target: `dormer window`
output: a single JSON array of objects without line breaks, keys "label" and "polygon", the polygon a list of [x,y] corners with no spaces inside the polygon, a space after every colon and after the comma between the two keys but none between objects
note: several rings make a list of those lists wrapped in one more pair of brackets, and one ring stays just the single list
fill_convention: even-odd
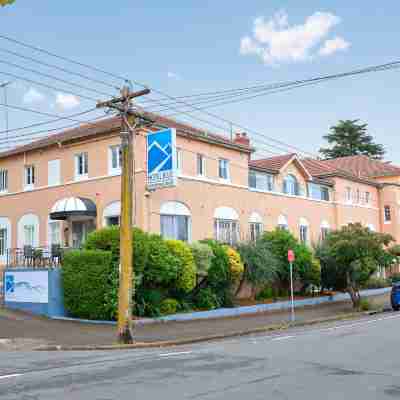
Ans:
[{"label": "dormer window", "polygon": [[291,195],[299,195],[299,185],[296,177],[295,176],[290,174],[285,177],[283,184],[283,193]]}]

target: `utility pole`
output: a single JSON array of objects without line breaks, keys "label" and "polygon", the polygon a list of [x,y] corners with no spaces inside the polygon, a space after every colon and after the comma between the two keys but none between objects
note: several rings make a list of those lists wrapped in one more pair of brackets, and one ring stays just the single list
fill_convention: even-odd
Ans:
[{"label": "utility pole", "polygon": [[[121,90],[121,96],[111,100],[97,103],[97,108],[105,108],[114,109],[118,111],[121,118],[121,160],[122,164],[121,187],[121,208],[120,231],[120,263],[118,307],[118,339],[120,343],[133,343],[132,316],[132,298],[134,293],[133,280],[134,276],[133,265],[132,209],[133,201],[133,184],[133,161],[134,153],[132,135],[136,135],[136,130],[145,119],[142,114],[131,109],[131,100],[150,93],[150,89],[146,89],[136,92],[131,92],[128,86],[124,86]],[[133,126],[129,123],[133,119]]]},{"label": "utility pole", "polygon": [[7,90],[7,86],[8,86],[12,83],[11,81],[7,81],[0,84],[0,88],[3,88],[4,92],[4,97],[5,111],[4,109],[5,115],[5,122],[6,132],[6,136],[7,148],[9,144],[9,134],[8,136],[9,130],[9,126],[8,109],[7,104],[8,106]]}]

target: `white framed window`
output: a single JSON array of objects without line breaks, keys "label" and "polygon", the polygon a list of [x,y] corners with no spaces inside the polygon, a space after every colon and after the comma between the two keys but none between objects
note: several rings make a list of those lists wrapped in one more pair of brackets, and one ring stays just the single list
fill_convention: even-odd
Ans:
[{"label": "white framed window", "polygon": [[384,222],[386,223],[390,223],[391,221],[391,207],[387,205],[385,206],[384,207]]},{"label": "white framed window", "polygon": [[370,192],[366,191],[368,192],[365,192],[365,204],[368,204],[366,205],[370,204]]},{"label": "white framed window", "polygon": [[160,209],[160,226],[161,236],[168,239],[172,239],[186,241],[190,241],[191,239],[190,230],[191,232],[191,215],[190,211],[188,207],[182,203],[173,201],[169,201],[164,203],[163,203]]},{"label": "white framed window", "polygon": [[121,146],[119,145],[114,145],[109,147],[109,174],[112,175],[116,175],[121,173],[122,167],[122,159]]},{"label": "white framed window", "polygon": [[283,193],[291,195],[300,195],[300,191],[299,184],[296,177],[295,176],[290,174],[285,177],[283,184]]},{"label": "white framed window", "polygon": [[3,169],[1,170],[0,171],[0,193],[6,193],[8,190],[8,170],[4,169]]},{"label": "white framed window", "polygon": [[330,200],[330,192],[328,187],[321,185],[313,183],[309,183],[308,186],[309,195],[312,199],[328,201]]},{"label": "white framed window", "polygon": [[230,160],[224,159],[219,159],[219,178],[225,180],[230,180],[229,161]]},{"label": "white framed window", "polygon": [[263,224],[258,222],[250,222],[249,226],[250,228],[250,240],[252,241],[256,241],[261,237],[263,230]]},{"label": "white framed window", "polygon": [[347,203],[351,203],[352,201],[352,192],[351,187],[346,187],[345,190],[345,199]]},{"label": "white framed window", "polygon": [[204,176],[206,175],[205,166],[205,160],[206,162],[205,156],[201,154],[197,154],[197,175],[200,176]]},{"label": "white framed window", "polygon": [[52,160],[48,162],[48,186],[53,186],[61,184],[60,169],[60,161],[61,160],[57,159],[56,160]]},{"label": "white framed window", "polygon": [[237,244],[239,237],[239,225],[237,220],[215,219],[214,224],[214,234],[217,241],[231,245]]},{"label": "white framed window", "polygon": [[76,180],[87,179],[88,177],[88,153],[86,152],[81,152],[83,153],[76,154],[75,157],[75,178]]},{"label": "white framed window", "polygon": [[8,240],[7,233],[8,233],[6,228],[5,227],[1,227],[0,230],[0,257],[2,257],[6,256],[7,250],[7,246]]},{"label": "white framed window", "polygon": [[34,165],[26,165],[24,171],[24,184],[25,190],[28,190],[34,188],[35,182],[35,169]]},{"label": "white framed window", "polygon": [[330,229],[330,226],[328,222],[327,221],[323,221],[321,224],[320,231],[320,240],[324,241],[329,233]]},{"label": "white framed window", "polygon": [[263,190],[268,191],[273,191],[274,189],[274,180],[273,175],[253,170],[249,170],[249,187],[255,189]]},{"label": "white framed window", "polygon": [[58,221],[49,221],[48,227],[49,231],[48,230],[49,238],[49,245],[61,245],[62,242],[61,237],[61,223]]},{"label": "white framed window", "polygon": [[286,216],[282,214],[278,217],[278,229],[284,230],[288,230],[288,221]]},{"label": "white framed window", "polygon": [[161,236],[168,239],[172,239],[185,241],[189,241],[189,217],[181,215],[160,215],[161,230]]},{"label": "white framed window", "polygon": [[34,246],[35,236],[35,226],[33,225],[24,225],[23,229],[24,235],[23,241],[25,246],[29,246],[33,247]]},{"label": "white framed window", "polygon": [[300,218],[299,229],[299,236],[300,240],[303,244],[307,244],[309,240],[309,225],[308,221],[304,218]]}]

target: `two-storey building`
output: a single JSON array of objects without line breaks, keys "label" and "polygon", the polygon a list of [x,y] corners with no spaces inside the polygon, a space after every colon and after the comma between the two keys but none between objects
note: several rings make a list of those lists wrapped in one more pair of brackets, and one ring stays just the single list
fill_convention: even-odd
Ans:
[{"label": "two-storey building", "polygon": [[[146,231],[160,233],[166,237],[190,241],[213,237],[219,240],[232,243],[241,240],[255,239],[263,231],[279,227],[290,230],[303,241],[310,244],[320,239],[330,230],[352,222],[360,222],[371,229],[391,233],[399,240],[398,224],[400,200],[400,168],[361,156],[324,161],[301,158],[295,153],[258,160],[251,159],[253,151],[246,133],[239,133],[231,140],[173,120],[152,115],[156,122],[154,129],[173,126],[177,132],[177,160],[178,178],[176,187],[148,191],[146,187],[146,129],[135,137],[134,194],[134,224]],[[60,132],[0,154],[0,263],[7,263],[7,254],[26,247],[51,249],[53,245],[80,247],[88,233],[95,228],[119,223],[120,209],[120,179],[121,169],[119,145],[120,119],[113,117],[99,122]]]}]

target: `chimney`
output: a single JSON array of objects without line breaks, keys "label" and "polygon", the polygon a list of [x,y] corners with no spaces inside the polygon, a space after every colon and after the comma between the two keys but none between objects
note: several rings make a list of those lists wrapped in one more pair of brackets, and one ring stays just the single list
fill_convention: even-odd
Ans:
[{"label": "chimney", "polygon": [[237,144],[244,146],[250,147],[250,140],[246,132],[239,132],[235,134],[234,142]]}]

